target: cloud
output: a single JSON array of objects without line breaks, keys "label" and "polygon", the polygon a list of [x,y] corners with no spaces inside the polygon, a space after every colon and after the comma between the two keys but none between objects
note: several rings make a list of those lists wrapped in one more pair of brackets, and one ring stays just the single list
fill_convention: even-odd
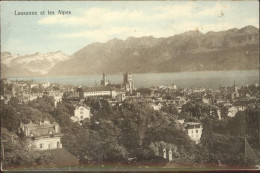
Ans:
[{"label": "cloud", "polygon": [[177,17],[185,19],[194,19],[204,17],[218,16],[222,13],[221,12],[228,10],[230,11],[232,9],[229,5],[222,3],[216,2],[214,6],[210,7],[205,6],[202,8],[201,6],[195,5],[197,4],[193,2],[189,2],[189,3],[181,5],[177,5],[175,4],[168,6],[164,6],[156,8],[156,10],[158,13],[155,18],[166,19],[176,18]]},{"label": "cloud", "polygon": [[181,33],[186,31],[198,29],[202,32],[205,33],[209,31],[221,31],[236,27],[242,27],[251,24],[258,27],[258,17],[247,19],[248,18],[238,19],[233,15],[237,13],[236,9],[229,4],[224,2],[208,3],[205,2],[205,6],[198,6],[198,4],[194,2],[189,2],[183,4],[175,3],[168,5],[159,6],[152,10],[148,10],[142,9],[143,10],[118,9],[114,10],[104,7],[93,7],[86,10],[79,16],[61,16],[59,15],[46,17],[37,22],[41,25],[53,25],[76,26],[81,26],[71,30],[73,32],[61,33],[53,37],[56,37],[69,39],[78,38],[86,38],[95,41],[103,42],[115,37],[117,38],[124,39],[130,36],[139,37],[144,36],[165,37]]},{"label": "cloud", "polygon": [[230,11],[233,9],[230,6],[230,5],[218,2],[213,6],[215,7],[209,8],[205,8],[200,11],[197,12],[196,15],[201,16],[206,16],[204,17],[211,16],[219,16],[220,18],[222,12],[222,15],[225,15],[225,11]]},{"label": "cloud", "polygon": [[112,10],[108,8],[94,7],[84,11],[82,15],[78,16],[65,16],[61,15],[49,16],[42,19],[38,21],[38,24],[43,25],[54,25],[54,24],[71,26],[86,25],[92,27],[102,26],[108,24],[119,22],[125,22],[126,20],[129,22],[145,22],[149,21],[152,22],[157,20],[178,18],[189,19],[199,17],[204,17],[215,16],[220,15],[221,11],[229,9],[229,5],[224,5],[217,2],[214,6],[210,8],[205,8],[207,7],[202,8],[198,6],[193,2],[191,2],[184,4],[177,4],[161,6],[156,8],[151,12],[146,11],[142,10],[129,10],[127,9],[123,10],[119,9],[115,10]]},{"label": "cloud", "polygon": [[252,25],[258,28],[259,28],[259,18],[248,18],[243,21],[245,22],[241,22],[241,27],[247,25]]},{"label": "cloud", "polygon": [[70,33],[55,35],[55,37],[68,38],[86,38],[97,41],[102,42],[106,41],[110,39],[115,38],[125,39],[130,36],[138,37],[147,36],[151,36],[151,35],[156,37],[169,36],[169,32],[173,32],[172,31],[171,29],[165,30],[155,30],[147,28],[137,27],[124,27],[108,26],[110,27],[101,28],[93,30],[89,30],[81,32],[74,33]]},{"label": "cloud", "polygon": [[182,17],[191,17],[192,15],[192,10],[195,9],[195,4],[193,2],[189,2],[189,3],[182,5],[175,5],[177,4],[172,5],[157,7],[156,10],[157,11],[156,18],[167,19],[165,18]]},{"label": "cloud", "polygon": [[76,25],[86,25],[91,27],[95,27],[104,25],[110,23],[124,21],[127,19],[127,21],[133,21],[137,22],[140,21],[144,21],[148,19],[148,16],[144,15],[142,11],[140,10],[135,10],[131,11],[129,10],[113,11],[107,8],[101,8],[93,7],[83,12],[82,16],[60,16],[62,15],[49,16],[38,21],[38,24],[43,25],[49,25],[58,24],[71,26]]}]

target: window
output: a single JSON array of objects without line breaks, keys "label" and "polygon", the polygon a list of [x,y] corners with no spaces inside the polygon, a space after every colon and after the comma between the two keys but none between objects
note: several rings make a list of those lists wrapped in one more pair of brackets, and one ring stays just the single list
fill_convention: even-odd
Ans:
[{"label": "window", "polygon": [[43,144],[40,144],[40,148],[43,148]]},{"label": "window", "polygon": [[196,130],[196,133],[198,133],[198,130]]},{"label": "window", "polygon": [[81,116],[81,119],[83,119],[83,116]]}]

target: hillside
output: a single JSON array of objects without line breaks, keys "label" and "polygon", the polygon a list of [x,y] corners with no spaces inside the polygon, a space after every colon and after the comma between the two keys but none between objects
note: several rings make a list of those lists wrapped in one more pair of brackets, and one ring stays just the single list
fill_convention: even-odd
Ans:
[{"label": "hillside", "polygon": [[213,32],[213,31],[203,34],[198,31],[191,31],[165,38],[155,38],[151,36],[138,38],[131,37],[125,40],[113,39],[105,43],[94,43],[89,45],[74,53],[71,59],[58,63],[55,67],[51,69],[49,75],[82,75],[102,73],[104,70],[108,73],[117,73],[128,70],[134,73],[161,72],[197,71],[220,70],[250,70],[259,68],[259,30],[252,26],[247,26],[238,30],[237,28],[219,32]]}]

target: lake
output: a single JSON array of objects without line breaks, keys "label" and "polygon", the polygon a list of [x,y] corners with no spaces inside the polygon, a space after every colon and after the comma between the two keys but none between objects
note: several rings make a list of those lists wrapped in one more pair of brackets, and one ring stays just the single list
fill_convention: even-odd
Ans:
[{"label": "lake", "polygon": [[[259,83],[259,71],[255,70],[250,71],[214,71],[192,72],[165,73],[153,73],[137,74],[133,74],[133,79],[135,87],[146,87],[166,85],[176,84],[180,88],[188,88],[203,87],[215,89],[219,88],[221,86],[232,86],[235,81],[236,85],[253,84]],[[98,75],[78,76],[66,76],[52,77],[48,76],[44,77],[33,77],[11,78],[8,79],[12,80],[32,80],[35,82],[46,82],[62,84],[69,84],[77,86],[78,85],[90,86],[94,86],[96,81],[99,85],[102,78],[102,74]],[[123,80],[123,74],[116,74],[114,75],[107,75],[107,79],[114,84],[121,84]]]}]

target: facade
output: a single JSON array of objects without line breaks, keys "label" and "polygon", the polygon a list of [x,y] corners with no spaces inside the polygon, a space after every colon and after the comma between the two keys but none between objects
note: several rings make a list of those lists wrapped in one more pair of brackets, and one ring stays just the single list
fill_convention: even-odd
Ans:
[{"label": "facade", "polygon": [[84,91],[84,95],[85,99],[86,97],[101,96],[109,96],[113,98],[117,95],[116,91],[114,90],[105,89],[105,87],[102,91],[102,89],[98,89],[97,87],[96,91],[94,88],[94,90]]},{"label": "facade", "polygon": [[74,112],[74,116],[72,117],[71,118],[72,121],[77,122],[81,121],[87,118],[90,119],[91,115],[90,112],[90,108],[86,106],[80,105],[78,106],[76,106]]},{"label": "facade", "polygon": [[93,97],[106,96],[114,98],[116,97],[118,93],[117,94],[116,89],[108,86],[104,87],[103,86],[99,87],[93,87],[81,88],[81,87],[77,89],[77,92],[79,96],[81,99],[89,97]]},{"label": "facade", "polygon": [[61,133],[59,124],[55,122],[54,123],[50,123],[50,121],[46,118],[38,124],[30,122],[29,124],[20,123],[20,126],[18,130],[19,132],[24,134],[31,143],[31,146],[37,150],[48,150],[53,149],[62,148],[62,145],[60,139],[62,135]]},{"label": "facade", "polygon": [[243,106],[233,106],[229,108],[228,111],[228,116],[231,117],[235,117],[237,112],[240,111],[244,111],[245,109],[245,107]]},{"label": "facade", "polygon": [[203,128],[201,123],[198,123],[190,122],[186,124],[185,129],[186,132],[191,139],[192,140],[197,144],[201,141],[200,140],[202,134],[202,130]]}]

